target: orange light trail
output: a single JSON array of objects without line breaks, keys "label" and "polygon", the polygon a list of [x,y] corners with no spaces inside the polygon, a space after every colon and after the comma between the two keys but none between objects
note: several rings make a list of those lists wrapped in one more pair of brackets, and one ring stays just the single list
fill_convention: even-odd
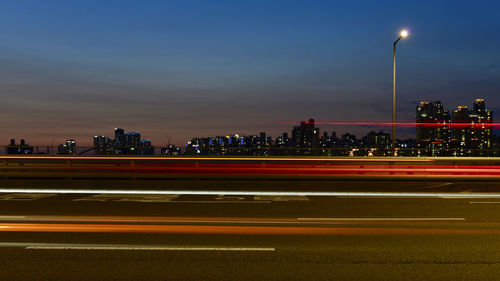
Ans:
[{"label": "orange light trail", "polygon": [[457,234],[476,235],[481,234],[496,235],[500,234],[500,229],[436,228],[411,228],[405,227],[401,228],[393,227],[311,227],[300,226],[298,227],[284,226],[237,226],[215,225],[141,225],[131,224],[127,225],[123,224],[87,224],[33,223],[0,223],[0,232],[53,232],[76,233],[145,233],[168,234],[215,234],[238,235],[371,235],[418,235],[441,234]]}]

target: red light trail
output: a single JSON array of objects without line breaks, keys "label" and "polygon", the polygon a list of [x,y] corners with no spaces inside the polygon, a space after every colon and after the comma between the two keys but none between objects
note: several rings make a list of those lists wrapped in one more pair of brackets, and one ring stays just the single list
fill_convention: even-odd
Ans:
[{"label": "red light trail", "polygon": [[[421,122],[399,122],[393,123],[397,126],[402,127],[423,127],[436,128],[440,127],[457,128],[465,128],[469,127],[472,129],[496,128],[500,128],[500,123],[484,122],[464,122],[462,121],[448,122],[436,120],[437,121]],[[392,126],[393,122],[315,122],[313,123],[305,122],[302,124],[321,125],[327,125],[350,126]],[[295,125],[297,122],[277,122],[277,124],[282,125]]]}]

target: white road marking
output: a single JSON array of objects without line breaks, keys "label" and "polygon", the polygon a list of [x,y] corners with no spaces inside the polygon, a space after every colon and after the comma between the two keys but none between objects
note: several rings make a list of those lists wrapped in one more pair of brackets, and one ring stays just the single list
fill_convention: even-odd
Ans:
[{"label": "white road marking", "polygon": [[468,203],[473,204],[500,204],[500,201],[471,201]]},{"label": "white road marking", "polygon": [[273,203],[270,201],[201,201],[187,200],[185,201],[181,200],[177,200],[175,201],[171,201],[167,203],[209,203],[222,204],[226,203],[231,204],[266,204]]},{"label": "white road marking", "polygon": [[89,246],[31,246],[24,248],[30,250],[116,250],[149,251],[275,251],[275,248],[236,248],[222,247],[218,248],[210,247],[127,247],[121,246],[117,247],[113,246],[97,246],[93,247]]},{"label": "white road marking", "polygon": [[12,192],[19,193],[45,193],[68,194],[155,194],[190,195],[231,195],[236,196],[240,195],[257,196],[309,196],[350,197],[397,197],[402,198],[406,197],[411,198],[500,198],[500,193],[434,193],[402,192],[324,192],[302,191],[287,191],[283,192],[269,191],[213,191],[191,190],[126,190],[80,189],[36,189],[0,188],[0,193],[8,193]]},{"label": "white road marking", "polygon": [[252,198],[255,200],[269,200],[277,202],[296,201],[309,201],[309,199],[305,196],[300,196],[294,195],[296,196],[289,195],[285,196],[267,195],[257,195]]},{"label": "white road marking", "polygon": [[222,196],[216,196],[215,201],[203,200],[176,200],[182,195],[178,194],[148,194],[144,195],[140,194],[97,194],[82,198],[74,199],[72,201],[96,201],[103,202],[108,201],[131,202],[163,203],[218,203],[216,204],[225,203],[260,203],[262,204],[271,203],[271,201],[257,201],[249,200],[245,197],[238,197],[230,196],[226,197]]},{"label": "white road marking", "polygon": [[[217,220],[217,219],[173,219],[138,219],[132,218],[128,219],[109,217],[101,217],[97,218],[93,217],[75,217],[63,216],[59,217],[41,216],[33,216],[29,217],[26,217],[22,219],[10,218],[3,219],[3,221],[42,222],[48,221],[53,222],[76,222],[80,223],[85,222],[93,222],[104,223],[108,222],[117,223],[161,223],[193,223],[206,224],[210,223],[225,224],[256,224],[254,225],[262,224],[266,225],[281,224],[310,224],[312,221],[297,219],[294,222],[294,218],[279,220],[275,219],[265,220],[258,220],[250,219],[246,220],[222,219]],[[340,222],[332,221],[314,221],[315,224],[328,225],[336,225]],[[0,226],[0,228],[8,228],[11,226]]]},{"label": "white road marking", "polygon": [[297,218],[297,220],[302,221],[464,221],[467,219],[463,218]]},{"label": "white road marking", "polygon": [[39,199],[52,197],[57,195],[58,194],[42,193],[25,193],[24,192],[20,193],[0,194],[0,200],[4,200],[23,201],[31,201]]},{"label": "white road marking", "polygon": [[72,200],[75,201],[99,201],[103,202],[108,201],[115,201],[138,202],[170,202],[174,200],[180,196],[179,194],[97,194],[90,196],[86,197]]},{"label": "white road marking", "polygon": [[440,183],[442,184],[438,184],[427,186],[422,187],[424,188],[434,188],[446,186],[454,184],[452,183]]},{"label": "white road marking", "polygon": [[246,200],[246,197],[242,196],[232,196],[224,194],[220,194],[214,198],[215,200],[224,201],[241,201]]},{"label": "white road marking", "polygon": [[487,198],[500,198],[500,196],[475,196],[475,194],[463,194],[463,196],[458,196],[454,195],[448,196],[440,196],[441,199],[470,199]]},{"label": "white road marking", "polygon": [[203,246],[166,246],[144,245],[131,245],[109,244],[77,244],[55,243],[41,243],[19,242],[0,242],[0,247],[21,247],[30,250],[143,250],[166,251],[275,251],[275,248],[269,247],[225,247]]}]

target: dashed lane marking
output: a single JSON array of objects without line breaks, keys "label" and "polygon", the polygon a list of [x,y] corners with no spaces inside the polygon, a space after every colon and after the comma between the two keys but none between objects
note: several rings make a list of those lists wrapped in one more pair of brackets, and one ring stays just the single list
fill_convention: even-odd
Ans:
[{"label": "dashed lane marking", "polygon": [[144,245],[130,245],[108,244],[74,244],[52,243],[29,243],[7,242],[0,242],[0,247],[21,247],[30,250],[116,250],[139,251],[275,251],[275,248],[269,247],[224,247],[202,246],[166,246]]},{"label": "dashed lane marking", "polygon": [[157,194],[145,195],[137,194],[139,195],[131,194],[97,194],[90,196],[86,197],[77,199],[73,199],[73,201],[98,201],[103,202],[108,201],[143,202],[170,202],[176,199],[181,195],[175,194]]},{"label": "dashed lane marking", "polygon": [[297,218],[297,220],[302,221],[464,221],[467,219],[463,218],[409,218],[400,218],[394,217],[378,218],[380,217],[374,218],[360,218],[355,217],[351,218]]},{"label": "dashed lane marking", "polygon": [[31,246],[24,249],[31,250],[116,250],[139,251],[275,251],[275,248],[247,248],[215,247],[149,247],[111,246]]},{"label": "dashed lane marking", "polygon": [[24,201],[31,201],[46,198],[57,196],[59,194],[51,193],[11,193],[7,194],[0,194],[0,200],[5,200]]},{"label": "dashed lane marking", "polygon": [[442,184],[438,184],[427,186],[422,187],[428,189],[435,188],[446,186],[454,184],[452,183],[440,183]]},{"label": "dashed lane marking", "polygon": [[[183,200],[185,195],[179,194],[114,194],[103,193],[99,194],[95,194],[85,197],[70,199],[73,201],[85,201],[104,202],[108,201],[129,202],[173,203],[264,203],[298,201],[310,201],[306,196],[298,195],[284,195],[279,196],[275,195],[259,195],[253,196],[245,195],[241,196],[225,195],[224,194],[209,198],[210,200],[203,199],[197,200]],[[0,200],[25,201],[30,201],[62,195],[54,193],[50,194],[36,193],[9,193],[7,194],[0,194]],[[212,195],[199,195],[202,196],[214,196]]]},{"label": "dashed lane marking", "polygon": [[187,200],[178,200],[176,201],[171,201],[168,203],[199,203],[218,204],[262,204],[266,204],[273,203],[270,201],[207,201],[199,200],[201,201]]},{"label": "dashed lane marking", "polygon": [[268,200],[276,202],[296,201],[309,201],[308,197],[307,196],[299,195],[288,195],[284,196],[268,195],[257,195],[252,198],[255,200]]}]

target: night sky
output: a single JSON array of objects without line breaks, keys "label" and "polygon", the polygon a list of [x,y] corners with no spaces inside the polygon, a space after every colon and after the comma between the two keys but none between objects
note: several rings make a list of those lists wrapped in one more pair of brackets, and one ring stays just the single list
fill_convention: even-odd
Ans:
[{"label": "night sky", "polygon": [[[95,134],[112,136],[114,127],[140,132],[158,146],[166,143],[169,138],[178,145],[195,136],[211,136],[235,133],[251,135],[264,131],[274,136],[292,128],[278,122],[298,122],[312,118],[327,122],[391,121],[392,91],[392,45],[400,29],[407,27],[412,35],[398,43],[398,87],[397,120],[414,122],[416,104],[423,100],[440,100],[451,110],[462,104],[471,105],[476,97],[485,98],[487,107],[500,117],[500,1],[255,1],[182,0],[178,1],[43,1],[16,1],[0,1],[0,112],[1,144],[7,144],[10,138],[25,138],[28,143],[38,145],[58,144],[69,138],[75,138],[80,145],[90,145]],[[372,127],[320,126],[321,130],[365,134]],[[411,130],[401,130],[401,137],[414,137]]]}]

